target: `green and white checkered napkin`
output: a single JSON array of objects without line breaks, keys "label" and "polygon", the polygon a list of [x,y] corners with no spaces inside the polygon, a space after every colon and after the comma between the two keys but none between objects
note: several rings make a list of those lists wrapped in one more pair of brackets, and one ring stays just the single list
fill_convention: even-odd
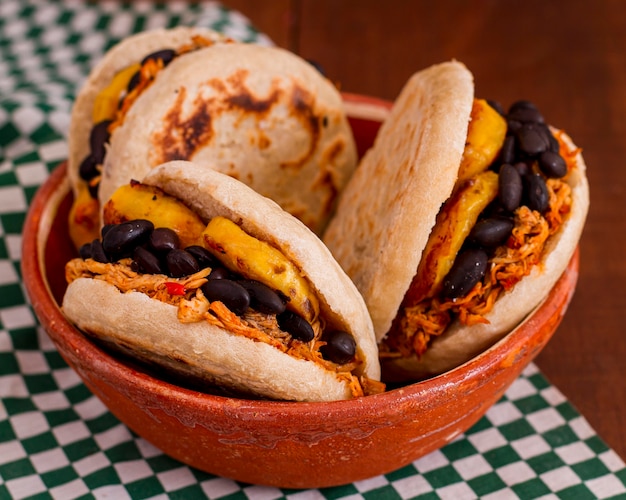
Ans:
[{"label": "green and white checkered napkin", "polygon": [[0,0],[0,498],[248,498],[255,499],[468,498],[626,498],[626,466],[561,394],[532,364],[504,395],[472,429],[442,449],[392,473],[345,486],[311,491],[292,491],[243,484],[192,469],[168,457],[120,423],[69,369],[37,322],[20,281],[21,231],[28,205],[39,185],[67,154],[66,136],[72,99],[92,65],[112,44],[131,33],[149,28],[193,25],[210,26],[240,40],[268,44],[272,42],[254,29],[246,18],[213,2],[188,4],[174,1],[159,4],[137,1],[127,4],[109,1],[90,3],[83,0],[52,2],[41,0]]}]

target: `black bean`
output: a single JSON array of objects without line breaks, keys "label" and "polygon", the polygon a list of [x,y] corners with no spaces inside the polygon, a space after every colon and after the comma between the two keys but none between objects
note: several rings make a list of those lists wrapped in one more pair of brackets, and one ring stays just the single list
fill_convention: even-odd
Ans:
[{"label": "black bean", "polygon": [[194,257],[189,253],[181,249],[174,249],[167,253],[166,258],[166,263],[168,275],[172,277],[178,278],[191,275],[200,271],[200,266]]},{"label": "black bean", "polygon": [[514,135],[518,133],[522,127],[522,122],[515,120],[507,119],[507,135]]},{"label": "black bean", "polygon": [[528,100],[521,99],[512,103],[509,108],[508,113],[512,113],[521,109],[537,109],[537,107],[533,102]]},{"label": "black bean", "polygon": [[507,119],[518,121],[524,123],[530,122],[539,123],[543,123],[544,119],[542,115],[537,108],[533,107],[517,107],[507,115]]},{"label": "black bean", "polygon": [[133,260],[137,264],[139,272],[149,274],[164,274],[161,263],[158,257],[145,248],[140,246],[141,247],[136,247],[133,253]]},{"label": "black bean", "polygon": [[86,181],[89,181],[101,174],[100,173],[99,166],[100,164],[92,154],[90,154],[84,158],[79,167],[79,174],[80,178]]},{"label": "black bean", "polygon": [[313,340],[315,335],[313,328],[306,320],[297,314],[289,310],[287,310],[277,316],[277,321],[280,328],[293,336],[296,339],[306,342]]},{"label": "black bean", "polygon": [[545,123],[535,123],[534,126],[538,128],[541,133],[544,137],[544,139],[548,145],[549,150],[550,146],[551,139],[555,139],[553,135],[549,126]]},{"label": "black bean", "polygon": [[130,253],[136,247],[146,242],[154,228],[153,222],[143,219],[136,219],[131,221],[125,222],[114,226],[107,231],[103,238],[102,244],[106,253],[110,255],[117,255]]},{"label": "black bean", "polygon": [[115,224],[106,224],[102,226],[101,231],[101,237],[104,238],[104,237],[109,230],[115,226]]},{"label": "black bean", "polygon": [[550,131],[549,137],[549,141],[550,145],[549,150],[555,153],[559,153],[560,151],[560,146],[559,142]]},{"label": "black bean", "polygon": [[105,144],[110,140],[110,134],[108,130],[111,120],[103,120],[92,127],[90,135],[90,148],[91,154],[99,164],[103,162],[105,154]]},{"label": "black bean", "polygon": [[106,254],[101,241],[96,238],[91,244],[91,258],[98,262],[103,263],[107,263],[111,261]]},{"label": "black bean", "polygon": [[85,260],[92,257],[92,249],[91,251],[92,244],[90,243],[84,243],[79,249],[79,254],[81,258]]},{"label": "black bean", "polygon": [[496,201],[488,206],[481,214],[483,218],[500,217],[506,218],[510,218],[511,212],[503,208],[500,203],[496,199]]},{"label": "black bean", "polygon": [[513,163],[515,159],[515,137],[511,135],[505,137],[499,156],[499,161],[502,163]]},{"label": "black bean", "polygon": [[138,84],[140,80],[140,76],[141,74],[139,70],[133,74],[128,83],[127,88],[127,93],[130,93]]},{"label": "black bean", "polygon": [[541,175],[537,174],[532,174],[524,177],[525,185],[526,204],[531,210],[535,210],[542,214],[546,212],[549,206],[549,193],[545,181]]},{"label": "black bean", "polygon": [[141,64],[142,65],[150,59],[155,60],[162,60],[164,65],[165,66],[173,60],[176,55],[176,51],[172,49],[161,49],[150,54],[146,56],[142,59]]},{"label": "black bean", "polygon": [[502,244],[509,238],[514,226],[514,220],[505,217],[497,216],[480,220],[472,229],[468,237],[473,242],[482,247],[492,248]]},{"label": "black bean", "polygon": [[285,302],[281,299],[280,295],[267,285],[255,280],[242,280],[237,283],[242,285],[248,292],[250,296],[250,306],[260,312],[267,314],[281,314],[285,309]]},{"label": "black bean", "polygon": [[234,281],[226,279],[210,280],[203,284],[201,289],[205,296],[210,302],[217,301],[221,302],[236,315],[240,316],[244,314],[250,305],[250,296],[244,287]]},{"label": "black bean", "polygon": [[513,166],[509,164],[505,164],[501,166],[499,174],[498,198],[502,207],[507,211],[512,212],[519,207],[522,200],[523,188],[522,179],[517,169]]},{"label": "black bean", "polygon": [[525,162],[521,161],[523,162],[517,162],[513,165],[518,172],[522,177],[531,173],[531,168],[529,164]]},{"label": "black bean", "polygon": [[176,232],[170,228],[158,227],[151,233],[149,240],[149,244],[151,248],[160,253],[165,253],[171,250],[179,248],[179,238]]},{"label": "black bean", "polygon": [[548,136],[546,132],[547,128],[538,123],[524,123],[516,133],[517,145],[520,151],[531,156],[537,155],[549,149],[550,143]]},{"label": "black bean", "polygon": [[544,152],[539,156],[538,164],[540,169],[547,177],[560,178],[566,175],[567,171],[567,165],[562,156],[558,153],[549,150]]},{"label": "black bean", "polygon": [[484,250],[475,248],[470,248],[458,254],[452,267],[444,279],[442,293],[445,298],[451,299],[463,297],[483,278],[487,270],[488,258],[487,254]]},{"label": "black bean", "polygon": [[209,267],[214,268],[219,266],[219,261],[205,248],[199,245],[193,245],[185,248],[186,251],[190,253],[195,257],[199,264],[201,268]]},{"label": "black bean", "polygon": [[90,194],[91,198],[96,199],[98,198],[98,193],[100,184],[99,181],[97,182],[89,182],[87,186],[88,187],[88,191]]},{"label": "black bean", "polygon": [[232,278],[231,272],[226,268],[224,267],[214,267],[211,271],[207,278],[207,279],[211,280],[215,280],[228,279]]},{"label": "black bean", "polygon": [[326,345],[322,346],[319,350],[324,358],[338,364],[344,364],[350,362],[354,357],[356,353],[356,341],[352,335],[343,331],[332,331],[325,334]]}]

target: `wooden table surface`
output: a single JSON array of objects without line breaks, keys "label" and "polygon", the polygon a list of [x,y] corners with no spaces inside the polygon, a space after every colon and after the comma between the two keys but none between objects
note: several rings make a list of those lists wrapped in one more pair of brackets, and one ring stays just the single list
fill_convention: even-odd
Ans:
[{"label": "wooden table surface", "polygon": [[626,307],[626,164],[626,3],[620,0],[473,0],[418,1],[414,0],[281,0],[260,3],[254,0],[227,0],[223,3],[240,11],[277,44],[321,64],[330,78],[340,83],[341,89],[393,100],[410,74],[429,65],[454,58],[465,63],[474,74],[477,96],[497,100],[506,105],[520,98],[534,100],[550,123],[566,130],[583,149],[591,190],[591,207],[581,244],[581,267],[577,291],[560,328],[536,361],[543,373],[575,406],[603,438],[622,458],[626,458],[626,378],[623,367],[626,360],[626,328],[622,329]]}]

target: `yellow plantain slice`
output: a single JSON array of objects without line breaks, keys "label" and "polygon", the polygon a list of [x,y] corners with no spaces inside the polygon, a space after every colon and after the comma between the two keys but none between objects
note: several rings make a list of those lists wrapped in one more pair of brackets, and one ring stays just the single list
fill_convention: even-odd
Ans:
[{"label": "yellow plantain slice", "polygon": [[95,99],[92,119],[94,124],[100,123],[101,121],[114,119],[118,108],[120,97],[127,87],[132,77],[141,67],[140,63],[136,63],[116,73],[111,82],[108,86],[98,93]]},{"label": "yellow plantain slice", "polygon": [[70,210],[68,228],[70,237],[76,248],[80,248],[83,244],[90,243],[100,236],[99,217],[99,205],[97,200],[92,197],[87,186],[85,185],[80,187],[76,198]]},{"label": "yellow plantain slice", "polygon": [[475,224],[481,212],[496,198],[498,191],[498,174],[492,171],[485,171],[466,181],[446,203],[438,215],[436,224],[425,248],[416,274],[405,298],[405,305],[414,305],[429,297],[435,296],[452,265],[467,236]]},{"label": "yellow plantain slice", "polygon": [[457,182],[461,182],[485,170],[493,163],[500,151],[506,135],[507,127],[506,120],[483,99],[474,99],[471,114],[466,143],[462,159]]},{"label": "yellow plantain slice", "polygon": [[241,274],[247,278],[257,280],[274,289],[279,291],[290,299],[286,307],[297,313],[310,322],[314,321],[319,313],[319,303],[308,281],[301,274],[298,268],[278,249],[248,234],[236,224],[228,219],[219,216],[211,219],[203,233],[204,245],[209,250],[230,270]]},{"label": "yellow plantain slice", "polygon": [[117,189],[103,208],[103,224],[116,224],[135,219],[146,219],[151,221],[155,227],[164,227],[172,229],[177,233],[182,248],[192,245],[201,244],[202,240],[201,235],[205,225],[201,218],[178,199],[165,193],[157,187],[141,184],[137,182],[132,182]]}]

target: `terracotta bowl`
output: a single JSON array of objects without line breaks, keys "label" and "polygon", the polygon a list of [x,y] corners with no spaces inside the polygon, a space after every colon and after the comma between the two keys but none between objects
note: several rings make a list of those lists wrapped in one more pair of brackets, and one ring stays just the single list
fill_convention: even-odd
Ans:
[{"label": "terracotta bowl", "polygon": [[[244,482],[291,488],[327,487],[352,482],[395,470],[445,445],[474,424],[503,393],[548,341],[561,321],[573,293],[578,275],[578,253],[574,256],[567,269],[546,300],[525,322],[494,346],[466,364],[437,377],[380,394],[354,400],[328,403],[297,403],[248,400],[207,394],[174,385],[103,351],[70,324],[58,307],[65,289],[63,264],[75,254],[68,238],[66,219],[71,200],[65,165],[60,165],[36,194],[29,211],[23,234],[23,277],[36,314],[67,363],[76,371],[90,390],[128,427],[169,455],[198,469]],[[381,121],[389,110],[389,103],[362,96],[345,95],[346,104],[361,153],[371,144]]]}]

